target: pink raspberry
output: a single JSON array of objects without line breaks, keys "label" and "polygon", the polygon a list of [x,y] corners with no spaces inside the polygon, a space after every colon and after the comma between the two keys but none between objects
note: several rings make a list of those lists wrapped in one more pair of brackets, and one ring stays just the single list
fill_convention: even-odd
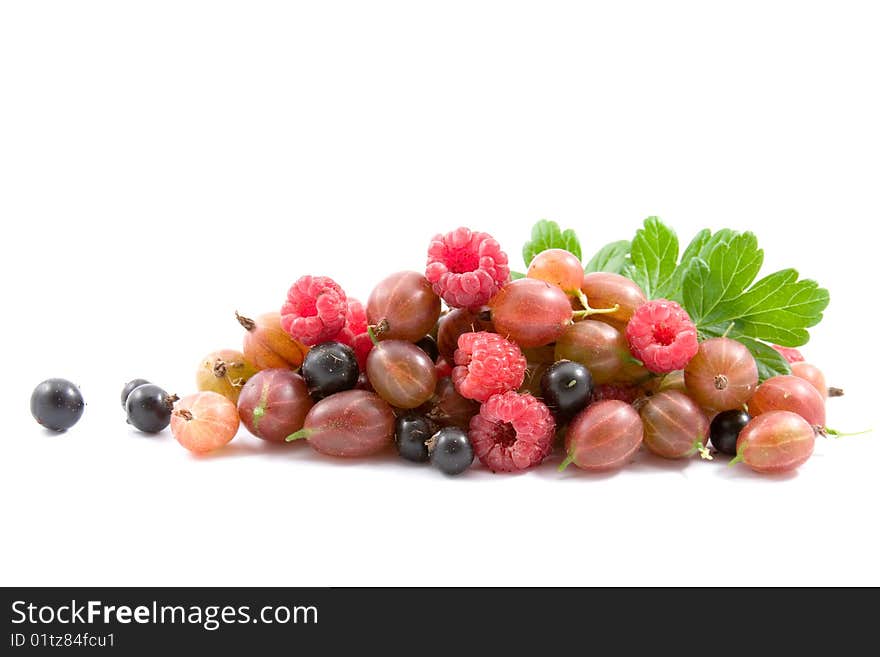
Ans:
[{"label": "pink raspberry", "polygon": [[328,277],[318,276],[303,276],[290,287],[286,301],[281,310],[281,324],[283,329],[296,340],[306,345],[311,346],[334,339],[344,326],[348,310],[345,293],[338,284]]},{"label": "pink raspberry", "polygon": [[772,347],[783,356],[788,363],[802,362],[806,360],[798,349],[785,347],[773,344]]},{"label": "pink raspberry", "polygon": [[613,384],[603,384],[594,386],[591,397],[591,403],[606,400],[616,400],[631,404],[643,395],[642,390],[637,386]]},{"label": "pink raspberry", "polygon": [[452,372],[452,378],[456,389],[463,397],[483,402],[493,395],[517,389],[522,385],[527,367],[527,362],[520,349],[516,344],[499,335],[487,332],[463,333],[458,340],[458,348],[455,353],[455,367]]},{"label": "pink raspberry", "polygon": [[509,391],[491,397],[482,406],[479,413],[471,419],[468,435],[476,455],[484,465],[494,472],[511,472],[525,470],[540,463],[551,452],[555,430],[555,422],[549,409],[540,401],[531,395]]},{"label": "pink raspberry", "polygon": [[501,249],[499,243],[486,233],[472,231],[463,227],[443,235],[439,234],[433,238],[428,250],[426,277],[436,293],[444,299],[449,306],[459,308],[476,308],[486,304],[495,293],[507,282],[510,273],[507,256]]},{"label": "pink raspberry", "polygon": [[660,299],[645,303],[636,310],[626,327],[626,334],[632,354],[644,363],[647,369],[655,373],[666,373],[684,368],[699,349],[696,327],[685,310],[674,301]]},{"label": "pink raspberry", "polygon": [[372,349],[374,344],[367,331],[367,320],[365,308],[361,302],[356,299],[348,298],[347,303],[346,323],[334,340],[350,346],[354,350],[361,372],[365,371],[367,357]]}]

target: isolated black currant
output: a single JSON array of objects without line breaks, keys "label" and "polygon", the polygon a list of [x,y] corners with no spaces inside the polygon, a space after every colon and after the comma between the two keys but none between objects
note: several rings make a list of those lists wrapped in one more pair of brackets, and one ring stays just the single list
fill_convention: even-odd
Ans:
[{"label": "isolated black currant", "polygon": [[431,464],[446,474],[451,475],[460,474],[470,467],[474,457],[473,449],[466,432],[456,427],[445,427],[433,435],[429,443]]},{"label": "isolated black currant", "polygon": [[148,380],[137,378],[132,380],[125,384],[122,390],[121,395],[121,403],[124,409],[125,408],[128,397],[133,390],[141,385],[144,385],[150,383]]},{"label": "isolated black currant", "polygon": [[169,395],[165,390],[154,384],[144,384],[134,389],[128,396],[126,403],[126,409],[128,422],[137,429],[146,433],[159,433],[169,425],[174,402],[177,401],[177,396]]},{"label": "isolated black currant", "polygon": [[31,395],[30,404],[31,413],[38,423],[47,428],[54,431],[65,431],[75,425],[82,415],[84,410],[84,401],[81,393],[77,386],[68,380],[53,377],[38,384]]},{"label": "isolated black currant", "polygon": [[426,335],[415,343],[417,347],[423,350],[433,362],[436,362],[439,355],[439,349],[436,341],[431,335]]},{"label": "isolated black currant", "polygon": [[359,369],[354,351],[348,346],[340,343],[331,341],[314,346],[308,353],[303,362],[301,372],[308,387],[309,393],[316,401],[336,393],[352,389],[357,385],[359,374]]},{"label": "isolated black currant", "polygon": [[737,440],[742,429],[748,424],[752,417],[744,410],[735,409],[721,412],[715,416],[710,425],[710,440],[713,447],[723,454],[732,455],[737,455]]},{"label": "isolated black currant", "polygon": [[429,451],[426,443],[434,433],[433,423],[425,417],[417,414],[411,413],[397,417],[395,424],[395,439],[400,456],[405,459],[416,462],[424,462],[429,460]]},{"label": "isolated black currant", "polygon": [[553,364],[546,370],[541,379],[541,389],[544,402],[553,413],[558,421],[565,422],[571,419],[589,403],[592,391],[592,377],[588,369],[583,365],[577,362],[566,360],[562,360]]}]

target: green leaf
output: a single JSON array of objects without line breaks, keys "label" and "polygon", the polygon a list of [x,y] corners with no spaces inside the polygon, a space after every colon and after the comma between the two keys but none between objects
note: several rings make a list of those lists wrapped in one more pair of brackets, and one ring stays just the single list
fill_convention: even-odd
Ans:
[{"label": "green leaf", "polygon": [[631,243],[627,240],[622,240],[607,244],[596,253],[585,266],[585,273],[600,272],[609,272],[621,274],[628,261]]},{"label": "green leaf", "polygon": [[739,334],[734,337],[748,348],[754,357],[758,368],[759,381],[763,381],[774,376],[790,374],[791,370],[789,364],[783,356],[769,344]]},{"label": "green leaf", "polygon": [[793,269],[785,269],[766,276],[753,285],[750,289],[716,311],[715,315],[720,317],[715,323],[734,322],[737,329],[742,334],[789,347],[801,346],[809,340],[807,329],[821,321],[822,315],[830,300],[829,292],[811,280],[798,280],[798,272]]},{"label": "green leaf", "polygon": [[699,327],[700,321],[705,315],[704,298],[703,293],[710,275],[709,264],[702,258],[695,258],[689,264],[685,273],[682,286],[683,306],[691,318]]},{"label": "green leaf", "polygon": [[[708,269],[690,267],[686,273],[683,294],[684,306],[697,326],[730,322],[739,315],[730,315],[732,302],[754,281],[763,262],[763,251],[758,248],[756,236],[749,232],[739,234],[735,234],[727,241],[718,241],[705,261]],[[699,271],[699,277],[695,279],[695,271]]]},{"label": "green leaf", "polygon": [[579,241],[574,231],[570,229],[562,231],[556,222],[547,220],[540,220],[532,227],[531,240],[524,245],[522,253],[524,261],[527,267],[537,254],[550,248],[559,248],[570,252],[580,259],[581,255],[581,249]]},{"label": "green leaf", "polygon": [[753,234],[725,231],[721,237],[712,236],[701,251],[706,256],[693,259],[686,270],[682,285],[684,306],[702,336],[718,336],[730,330],[729,336],[747,344],[755,356],[763,373],[789,371],[767,342],[794,347],[804,345],[809,339],[808,328],[817,324],[829,302],[829,293],[812,280],[798,280],[798,272],[792,269],[781,270],[754,282],[763,262],[763,254]]},{"label": "green leaf", "polygon": [[720,243],[729,243],[731,239],[739,235],[739,233],[730,229],[721,229],[710,236],[701,249],[699,255],[702,259],[707,260],[711,254]]},{"label": "green leaf", "polygon": [[632,265],[626,269],[627,273],[643,290],[649,299],[657,299],[659,292],[666,289],[677,265],[679,252],[679,244],[675,232],[653,215],[645,220],[643,228],[638,230],[632,242],[630,257]]},{"label": "green leaf", "polygon": [[682,291],[683,279],[692,260],[698,257],[713,235],[709,229],[703,229],[694,237],[683,253],[679,263],[664,287],[658,291],[658,297],[664,298],[676,301],[680,303],[683,301],[682,296]]},{"label": "green leaf", "polygon": [[525,274],[515,271],[510,271],[510,276],[511,280],[517,280],[525,277]]}]

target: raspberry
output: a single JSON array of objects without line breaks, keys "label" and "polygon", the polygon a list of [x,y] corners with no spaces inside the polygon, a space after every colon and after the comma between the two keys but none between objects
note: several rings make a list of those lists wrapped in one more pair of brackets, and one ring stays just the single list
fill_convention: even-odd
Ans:
[{"label": "raspberry", "polygon": [[626,334],[632,354],[643,362],[646,368],[655,373],[666,373],[684,368],[699,349],[696,327],[685,310],[674,301],[660,299],[645,303],[636,310],[626,327]]},{"label": "raspberry", "polygon": [[801,362],[806,361],[798,349],[783,347],[775,344],[770,346],[782,355],[789,364],[797,362]]},{"label": "raspberry", "polygon": [[328,277],[318,276],[302,276],[289,289],[286,302],[281,309],[281,324],[283,329],[296,340],[308,346],[312,346],[335,338],[345,324],[348,310],[345,293],[338,284]]},{"label": "raspberry", "polygon": [[547,406],[531,395],[510,391],[490,397],[482,406],[479,413],[471,419],[468,435],[476,455],[484,465],[494,472],[511,472],[525,470],[540,463],[551,452],[555,430],[555,422]]},{"label": "raspberry", "polygon": [[346,323],[334,340],[350,346],[354,350],[361,372],[365,371],[367,358],[374,345],[373,341],[367,331],[367,320],[365,308],[361,302],[352,298],[348,298],[347,302]]},{"label": "raspberry", "polygon": [[486,233],[473,232],[463,227],[444,235],[438,234],[433,238],[428,250],[426,277],[433,287],[435,293],[442,297],[449,306],[459,308],[476,308],[486,304],[509,278],[508,256],[501,250],[499,243]]},{"label": "raspberry", "polygon": [[642,396],[642,391],[638,386],[634,386],[614,384],[602,384],[594,387],[592,392],[591,403],[607,400],[616,400],[631,404]]},{"label": "raspberry", "polygon": [[458,340],[458,348],[455,353],[455,367],[452,373],[452,377],[456,390],[464,397],[484,402],[493,395],[516,389],[522,385],[527,367],[527,362],[520,349],[516,344],[499,335],[487,332],[463,333]]}]

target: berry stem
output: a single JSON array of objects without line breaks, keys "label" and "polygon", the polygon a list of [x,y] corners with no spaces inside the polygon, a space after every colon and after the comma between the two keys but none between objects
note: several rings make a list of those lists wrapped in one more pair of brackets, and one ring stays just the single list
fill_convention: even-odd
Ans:
[{"label": "berry stem", "polygon": [[600,314],[610,314],[619,310],[619,305],[616,305],[610,308],[598,309],[590,308],[573,312],[573,319],[583,319],[590,316]]},{"label": "berry stem", "polygon": [[600,314],[610,314],[619,311],[619,303],[610,308],[600,309],[595,309],[591,307],[585,294],[582,290],[578,290],[577,295],[580,302],[584,309],[580,311],[575,311],[573,314],[574,319],[582,319],[591,315]]},{"label": "berry stem", "polygon": [[738,452],[736,456],[728,463],[728,467],[731,467],[743,461],[744,461],[744,457],[743,452]]},{"label": "berry stem", "polygon": [[715,460],[707,446],[703,442],[702,438],[697,438],[694,442],[692,448],[687,452],[685,456],[691,456],[699,452],[702,460]]},{"label": "berry stem", "polygon": [[854,432],[843,432],[827,427],[825,427],[818,431],[821,434],[827,436],[832,436],[839,439],[839,438],[846,437],[861,435],[871,433],[873,429],[868,429],[860,431]]},{"label": "berry stem", "polygon": [[844,389],[837,387],[828,387],[827,393],[829,398],[834,397],[839,397],[844,396]]},{"label": "berry stem", "polygon": [[306,439],[314,432],[309,429],[304,428],[292,434],[291,434],[285,438],[285,442],[290,442],[301,439]]},{"label": "berry stem", "polygon": [[255,321],[247,317],[240,315],[238,311],[235,311],[235,316],[238,321],[245,330],[249,331],[253,331],[256,327]]},{"label": "berry stem", "polygon": [[565,470],[574,460],[574,455],[569,453],[563,461],[558,468],[558,471],[561,472]]},{"label": "berry stem", "polygon": [[383,318],[377,324],[370,326],[374,331],[375,335],[378,336],[388,332],[390,330],[390,326],[387,318]]},{"label": "berry stem", "polygon": [[212,372],[214,376],[218,378],[222,378],[226,377],[227,372],[228,368],[228,364],[221,359],[217,359],[214,363],[212,368]]},{"label": "berry stem", "polygon": [[[379,342],[377,335],[377,332],[381,333],[381,322],[380,325],[376,326],[371,325],[367,327],[367,332],[374,346],[378,346]],[[387,327],[387,322],[385,322],[385,326]]]}]

